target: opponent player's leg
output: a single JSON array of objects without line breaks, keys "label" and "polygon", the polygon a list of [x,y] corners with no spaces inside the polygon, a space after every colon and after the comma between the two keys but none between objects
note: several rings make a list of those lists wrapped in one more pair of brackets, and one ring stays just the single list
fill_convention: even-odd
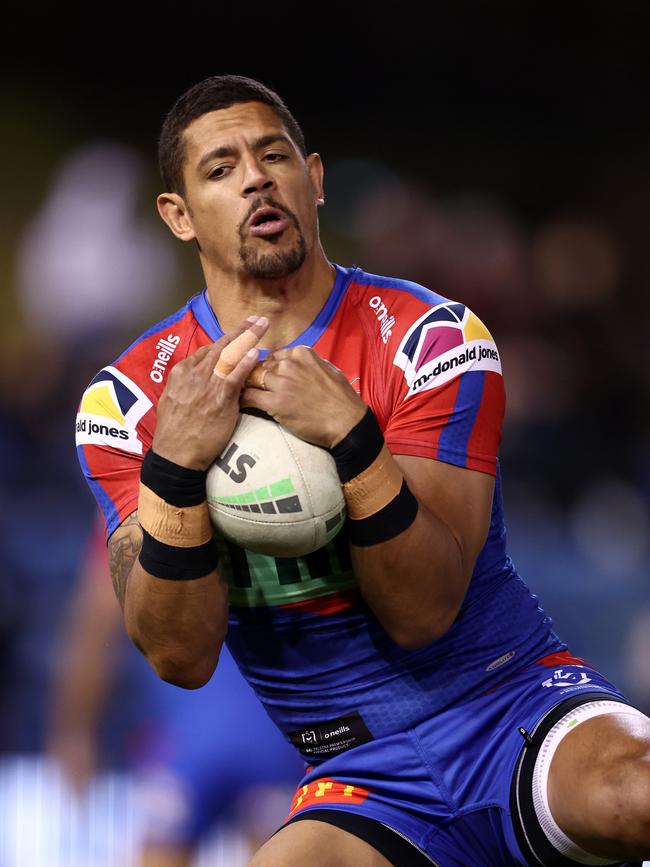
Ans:
[{"label": "opponent player's leg", "polygon": [[353,834],[325,822],[309,820],[304,820],[285,826],[277,833],[260,849],[249,863],[249,867],[302,867],[306,864],[312,864],[318,867],[391,867],[391,863],[368,843]]},{"label": "opponent player's leg", "polygon": [[613,860],[641,859],[650,857],[650,720],[641,713],[623,705],[614,706],[610,712],[585,720],[560,740],[550,762],[547,791],[549,812],[563,833],[588,853]]}]

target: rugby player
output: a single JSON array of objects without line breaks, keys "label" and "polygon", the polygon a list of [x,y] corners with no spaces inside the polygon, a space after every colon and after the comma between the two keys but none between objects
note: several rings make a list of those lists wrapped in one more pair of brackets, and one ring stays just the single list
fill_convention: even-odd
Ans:
[{"label": "rugby player", "polygon": [[[92,380],[82,399],[76,426],[81,466],[105,516],[112,576],[129,634],[161,678],[187,688],[201,687],[212,676],[224,640],[267,711],[307,763],[285,824],[253,857],[252,867],[374,867],[419,865],[628,864],[650,854],[650,721],[595,669],[571,655],[506,554],[497,452],[505,403],[499,353],[487,327],[465,306],[405,280],[377,276],[329,262],[319,240],[317,210],[324,203],[322,158],[306,150],[301,129],[279,96],[258,82],[238,76],[217,76],[198,83],[179,98],[164,121],[158,150],[165,191],[157,199],[160,214],[177,239],[196,243],[207,287],[166,320],[154,326]],[[212,536],[206,502],[205,473],[230,440],[241,406],[264,411],[301,438],[332,451],[348,507],[344,530],[323,549],[301,559],[260,557]],[[227,374],[216,364],[225,348],[246,331],[250,339]]]}]

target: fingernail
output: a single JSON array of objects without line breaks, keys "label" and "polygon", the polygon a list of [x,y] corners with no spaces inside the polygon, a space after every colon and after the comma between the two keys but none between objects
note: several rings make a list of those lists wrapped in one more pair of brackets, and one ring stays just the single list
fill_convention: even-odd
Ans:
[{"label": "fingernail", "polygon": [[247,356],[252,358],[253,357],[257,356],[258,352],[258,350],[254,348],[249,350],[246,354]]},{"label": "fingernail", "polygon": [[257,320],[257,325],[262,327],[267,326],[269,322],[268,318],[264,316],[260,316]]},{"label": "fingernail", "polygon": [[256,315],[252,315],[248,317],[247,317],[245,321],[250,323],[254,325],[255,324],[256,324],[258,320],[258,316]]}]

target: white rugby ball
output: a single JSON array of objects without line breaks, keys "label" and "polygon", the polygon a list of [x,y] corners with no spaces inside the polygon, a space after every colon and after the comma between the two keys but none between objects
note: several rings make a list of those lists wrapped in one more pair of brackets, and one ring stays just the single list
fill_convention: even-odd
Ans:
[{"label": "white rugby ball", "polygon": [[327,450],[301,440],[273,420],[242,412],[230,441],[221,455],[210,468],[207,475],[207,499],[212,522],[219,533],[232,542],[253,552],[279,557],[304,556],[322,547],[334,537],[342,527],[345,516],[345,502],[334,460]]}]

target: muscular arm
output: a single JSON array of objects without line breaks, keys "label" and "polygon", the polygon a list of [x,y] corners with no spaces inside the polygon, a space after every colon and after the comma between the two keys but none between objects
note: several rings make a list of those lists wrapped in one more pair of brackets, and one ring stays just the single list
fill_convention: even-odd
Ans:
[{"label": "muscular arm", "polygon": [[439,637],[451,626],[461,606],[479,553],[485,541],[489,527],[494,487],[494,479],[486,474],[423,458],[395,456],[409,487],[420,503],[416,520],[406,531],[386,542],[368,547],[352,547],[352,558],[363,596],[391,637],[403,648],[415,648]]},{"label": "muscular arm", "polygon": [[114,590],[121,607],[124,611],[125,596],[128,576],[139,555],[142,545],[142,531],[137,518],[137,512],[132,512],[123,522],[111,536],[108,546],[108,552],[110,572]]},{"label": "muscular arm", "polygon": [[[228,590],[215,569],[199,578],[179,579],[157,577],[144,570],[139,558],[143,543],[143,533],[137,514],[133,511],[114,532],[109,541],[109,560],[114,589],[123,610],[127,633],[162,679],[187,688],[196,688],[206,684],[215,669],[227,629]],[[267,320],[255,317],[255,324],[248,320],[232,333],[211,346],[201,348],[171,369],[157,408],[157,425],[152,447],[154,453],[181,467],[206,471],[228,441],[238,419],[240,390],[256,361],[257,354],[247,349],[266,332]],[[213,371],[226,346],[231,350],[231,373],[215,377]],[[246,345],[234,340],[245,333]]]},{"label": "muscular arm", "polygon": [[108,548],[111,576],[117,597],[123,609],[126,629],[131,640],[147,658],[159,677],[176,685],[191,689],[204,685],[210,678],[216,666],[227,629],[227,613],[228,591],[216,570],[201,578],[187,581],[171,581],[155,577],[146,572],[137,559],[142,545],[142,530],[134,511],[110,537]]}]

